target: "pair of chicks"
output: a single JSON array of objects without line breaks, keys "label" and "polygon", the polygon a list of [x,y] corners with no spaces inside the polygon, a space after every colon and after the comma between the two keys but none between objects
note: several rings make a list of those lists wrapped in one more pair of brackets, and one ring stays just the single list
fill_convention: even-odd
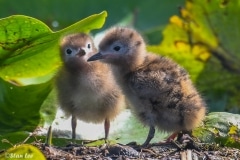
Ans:
[{"label": "pair of chicks", "polygon": [[[121,110],[124,100],[123,94],[130,103],[132,111],[141,122],[150,128],[144,146],[148,145],[155,133],[155,127],[165,131],[174,132],[173,136],[182,131],[189,131],[198,126],[205,116],[206,110],[206,106],[203,100],[193,85],[187,72],[181,67],[170,59],[150,53],[146,52],[146,45],[141,35],[133,29],[121,27],[114,27],[109,29],[99,45],[99,53],[95,48],[92,40],[89,36],[82,34],[69,35],[62,40],[61,47],[61,55],[63,62],[63,66],[59,72],[57,79],[57,86],[61,108],[67,113],[72,114],[72,119],[73,139],[75,136],[76,118],[89,122],[100,122],[105,121],[105,139],[107,139],[109,130],[110,122]],[[100,59],[102,61],[89,62]]]}]

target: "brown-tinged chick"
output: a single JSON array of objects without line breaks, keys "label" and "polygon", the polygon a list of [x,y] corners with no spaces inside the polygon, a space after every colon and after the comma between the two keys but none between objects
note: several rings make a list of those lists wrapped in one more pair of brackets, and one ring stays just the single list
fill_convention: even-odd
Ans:
[{"label": "brown-tinged chick", "polygon": [[145,43],[141,35],[133,29],[120,27],[114,27],[107,31],[106,35],[101,41],[99,45],[99,53],[89,58],[88,61],[92,61],[100,59],[104,62],[110,64],[114,67],[114,74],[118,83],[132,106],[132,109],[135,114],[142,123],[150,127],[147,138],[143,145],[148,145],[151,140],[154,136],[155,128],[156,127],[162,130],[177,133],[184,131],[190,131],[201,123],[205,116],[206,110],[206,104],[198,92],[193,85],[186,70],[170,59],[165,57],[146,52]]},{"label": "brown-tinged chick", "polygon": [[58,93],[58,99],[60,104],[60,108],[69,116],[72,115],[72,138],[75,139],[76,135],[76,131],[77,119],[85,121],[85,122],[100,123],[104,121],[105,135],[105,139],[107,139],[109,133],[110,121],[114,119],[120,112],[124,106],[123,102],[124,102],[123,96],[120,89],[116,83],[111,71],[109,65],[100,62],[94,63],[90,63],[86,60],[97,52],[97,51],[90,36],[82,33],[65,36],[61,41],[60,46],[60,53],[63,64],[58,73],[56,77],[56,86]]}]

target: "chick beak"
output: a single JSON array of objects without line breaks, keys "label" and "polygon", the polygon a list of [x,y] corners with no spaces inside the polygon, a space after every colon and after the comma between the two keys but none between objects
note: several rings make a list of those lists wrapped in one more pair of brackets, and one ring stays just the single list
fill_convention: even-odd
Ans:
[{"label": "chick beak", "polygon": [[90,57],[87,61],[93,61],[101,59],[105,58],[104,57],[100,52]]},{"label": "chick beak", "polygon": [[86,54],[85,50],[81,49],[80,49],[76,56],[79,56],[80,57],[85,55]]}]

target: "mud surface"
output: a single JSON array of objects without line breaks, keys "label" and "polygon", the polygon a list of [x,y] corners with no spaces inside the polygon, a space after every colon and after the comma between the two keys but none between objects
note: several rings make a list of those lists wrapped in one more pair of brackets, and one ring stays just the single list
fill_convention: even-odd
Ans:
[{"label": "mud surface", "polygon": [[40,143],[34,143],[34,145],[38,147],[44,154],[48,160],[101,160],[118,160],[139,159],[143,159],[152,160],[156,159],[169,160],[198,160],[202,159],[205,160],[209,159],[220,160],[231,160],[229,159],[235,160],[240,159],[240,150],[235,148],[222,147],[216,144],[208,144],[200,143],[188,144],[190,143],[185,144],[181,144],[174,142],[169,143],[159,144],[152,144],[146,147],[142,147],[133,143],[127,145],[119,144],[104,144],[100,146],[96,147],[89,147],[85,145],[72,144],[64,147],[51,146],[51,147],[45,145]]}]

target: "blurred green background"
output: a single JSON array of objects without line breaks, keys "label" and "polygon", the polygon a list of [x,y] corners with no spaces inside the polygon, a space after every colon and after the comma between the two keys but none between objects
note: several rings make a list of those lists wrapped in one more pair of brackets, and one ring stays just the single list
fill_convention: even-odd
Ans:
[{"label": "blurred green background", "polygon": [[[58,31],[84,18],[94,14],[99,13],[105,10],[108,14],[106,21],[102,29],[92,31],[93,36],[116,24],[134,27],[142,33],[148,44],[148,50],[166,56],[171,57],[188,70],[195,85],[206,101],[209,112],[216,111],[225,111],[235,113],[240,113],[240,100],[239,102],[240,78],[240,49],[239,45],[240,39],[240,3],[237,1],[215,0],[170,0],[166,1],[154,0],[103,0],[99,1],[95,0],[0,0],[0,18],[4,18],[13,15],[24,15],[33,17],[45,23],[54,31]],[[43,98],[48,97],[44,102],[40,110],[41,118],[42,122],[46,121],[51,123],[54,118],[56,111],[56,99],[54,90],[48,95],[48,93],[53,89],[49,87],[42,96]],[[1,80],[0,87],[2,90],[9,89],[5,92],[12,92],[9,88],[15,87]],[[26,95],[29,94],[37,99],[35,95],[29,93],[29,90],[41,90],[41,84],[37,86],[26,88]],[[5,99],[0,96],[0,102],[5,103]],[[14,124],[7,119],[8,123],[5,128],[9,128],[9,123]],[[21,125],[26,121],[19,123],[17,118],[15,121]],[[40,118],[38,112],[35,117]],[[21,118],[26,116],[24,112]],[[1,62],[0,64],[0,73],[1,71]],[[4,94],[3,90],[0,94]],[[10,113],[7,109],[6,113]],[[22,90],[20,89],[22,95]]]},{"label": "blurred green background", "polygon": [[[220,59],[212,58],[201,60],[201,51],[192,57],[193,58],[186,57],[186,53],[191,51],[184,49],[179,51],[171,48],[169,44],[185,40],[184,36],[188,36],[189,43],[193,49],[198,47],[193,45],[198,43],[205,44],[199,47],[206,47],[211,51],[210,45],[216,41],[229,51],[228,46],[224,46],[227,42],[231,41],[232,36],[239,37],[239,34],[234,34],[240,29],[236,29],[239,18],[233,19],[231,13],[236,14],[236,9],[239,8],[239,4],[235,6],[229,6],[229,8],[222,8],[223,1],[219,0],[209,3],[205,0],[201,1],[196,0],[195,11],[189,9],[192,15],[187,17],[184,21],[188,23],[188,17],[194,18],[201,23],[206,23],[205,21],[201,21],[204,15],[215,25],[222,25],[222,30],[217,31],[216,36],[223,35],[223,39],[216,38],[207,32],[215,32],[214,29],[209,31],[209,26],[203,27],[195,31],[193,26],[192,31],[183,27],[184,32],[192,32],[196,32],[196,35],[183,35],[182,30],[180,33],[178,28],[174,27],[169,24],[171,17],[175,15],[181,17],[180,13],[180,8],[187,8],[187,3],[183,0],[172,0],[166,1],[152,0],[148,1],[142,0],[112,0],[114,1],[106,0],[97,1],[95,0],[45,0],[0,0],[0,17],[4,18],[11,15],[20,14],[34,17],[46,23],[53,31],[57,31],[70,25],[90,15],[106,10],[108,14],[105,24],[101,30],[93,30],[94,34],[102,31],[116,24],[127,25],[133,26],[141,32],[150,46],[155,45],[154,47],[149,47],[151,51],[164,55],[169,56],[174,59],[186,68],[190,73],[194,82],[208,103],[209,111],[227,111],[235,113],[239,113],[238,89],[240,88],[239,82],[239,75],[231,72],[226,67],[222,65]],[[221,12],[232,12],[226,16],[235,26],[230,24],[219,17],[224,15],[219,14],[218,10],[226,9]],[[206,39],[201,39],[201,35],[205,35]],[[185,14],[183,11],[182,15],[183,19]],[[233,44],[238,43],[233,40]],[[201,5],[204,5],[201,11]],[[206,14],[210,14],[209,18]],[[156,47],[160,45],[160,49]],[[166,34],[163,40],[164,33]],[[176,42],[174,38],[178,40]]]},{"label": "blurred green background", "polygon": [[[22,1],[14,0],[0,0],[0,17],[3,18],[12,15],[19,14],[31,16],[40,20],[47,24],[52,30],[56,31],[66,27],[84,18],[93,14],[102,12],[104,10],[108,11],[108,17],[105,24],[102,29],[108,28],[116,24],[125,19],[127,19],[127,23],[132,25],[139,30],[146,33],[160,30],[169,22],[169,17],[175,14],[179,14],[178,6],[179,7],[184,5],[184,0],[171,0],[167,1],[151,0],[147,2],[143,0],[112,0],[114,1],[106,0],[97,1],[95,0],[30,0],[20,0]],[[158,39],[152,42],[154,43],[159,43],[161,36],[161,31],[157,38]]]}]

